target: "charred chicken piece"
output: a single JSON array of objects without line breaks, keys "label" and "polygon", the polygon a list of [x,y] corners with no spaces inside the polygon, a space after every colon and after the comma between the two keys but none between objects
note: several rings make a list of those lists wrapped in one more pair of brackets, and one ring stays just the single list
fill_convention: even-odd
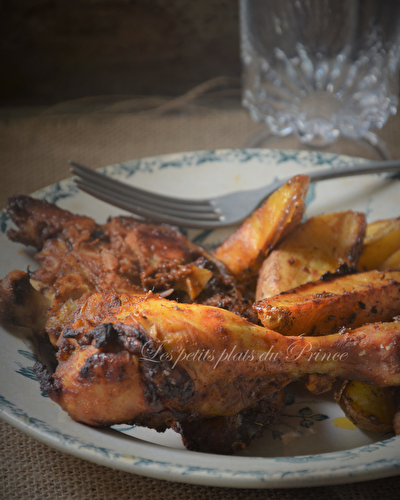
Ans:
[{"label": "charred chicken piece", "polygon": [[[217,417],[188,421],[174,422],[170,425],[182,435],[184,443],[189,449],[214,453],[227,454],[235,452],[248,446],[253,439],[260,436],[265,428],[274,422],[284,408],[284,391],[277,391],[235,415],[230,417]],[[54,348],[50,345],[45,329],[46,318],[51,301],[31,286],[29,275],[21,271],[11,271],[0,283],[0,321],[3,325],[22,326],[32,330],[31,340],[37,357],[42,364],[46,365],[46,371],[39,367],[39,372],[46,373],[53,373],[57,365]],[[52,316],[51,321],[52,326],[61,330],[65,324],[65,311],[69,308],[76,309],[76,304],[69,299],[62,310]],[[51,320],[47,320],[48,327]],[[68,282],[73,286],[72,280]]]},{"label": "charred chicken piece", "polygon": [[231,417],[214,417],[194,420],[188,419],[173,423],[171,427],[182,436],[184,445],[190,450],[208,452],[220,454],[231,454],[244,449],[256,438],[261,437],[265,429],[275,423],[278,419],[285,407],[285,390],[279,390],[270,394]]},{"label": "charred chicken piece", "polygon": [[94,221],[88,217],[73,214],[60,208],[53,204],[27,196],[21,195],[14,195],[7,200],[6,211],[17,226],[19,230],[9,229],[6,235],[13,241],[19,242],[28,246],[32,246],[40,250],[48,239],[52,239],[63,233],[68,235],[69,239],[79,244],[79,234],[84,240],[95,231],[96,225]]},{"label": "charred chicken piece", "polygon": [[72,320],[75,309],[94,292],[107,291],[141,294],[150,291],[170,294],[170,298],[184,302],[196,302],[224,308],[247,317],[255,322],[259,321],[252,310],[250,302],[245,296],[245,290],[236,281],[223,264],[203,249],[192,243],[176,227],[139,222],[131,217],[116,217],[103,224],[96,224],[93,219],[73,214],[45,201],[17,195],[8,200],[7,211],[18,228],[9,230],[7,234],[11,240],[36,247],[39,251],[35,257],[42,267],[29,275],[36,288],[52,301],[45,329],[54,345],[61,331],[61,327]]},{"label": "charred chicken piece", "polygon": [[367,325],[351,332],[320,337],[287,337],[251,323],[235,314],[216,308],[194,304],[180,304],[151,294],[147,296],[134,296],[123,294],[102,293],[93,295],[77,310],[74,323],[66,327],[58,341],[58,366],[54,375],[47,374],[45,370],[38,370],[43,389],[75,420],[95,426],[105,426],[128,422],[161,430],[178,424],[217,417],[232,417],[254,403],[276,392],[306,374],[328,374],[334,378],[359,380],[381,387],[400,385],[400,324],[396,322]]},{"label": "charred chicken piece", "polygon": [[50,306],[50,300],[33,288],[30,282],[28,274],[21,271],[16,270],[11,272],[2,280],[0,280],[0,324],[7,326],[12,326],[23,327],[30,331],[29,337],[36,356],[46,367],[50,372],[54,371],[57,364],[54,350],[45,331],[45,325],[48,309]]},{"label": "charred chicken piece", "polygon": [[[8,200],[7,211],[18,228],[9,230],[8,235],[11,240],[36,247],[38,251],[35,257],[42,266],[29,276],[22,272],[10,273],[0,284],[4,292],[0,298],[0,323],[30,326],[34,325],[30,318],[40,316],[41,323],[35,324],[33,339],[38,357],[51,372],[55,370],[54,354],[48,344],[46,331],[54,346],[64,326],[72,321],[76,310],[93,292],[107,290],[137,294],[152,290],[166,294],[182,302],[199,302],[228,309],[257,321],[257,317],[251,309],[249,300],[243,296],[246,292],[219,261],[203,249],[193,244],[174,227],[139,222],[131,217],[116,217],[102,225],[96,224],[91,218],[75,215],[52,204],[25,196],[14,196]],[[246,409],[246,419],[241,415],[225,418],[223,428],[220,420],[212,420],[213,429],[219,428],[219,442],[197,443],[197,438],[193,433],[193,427],[181,429],[185,442],[206,451],[227,453],[248,445],[253,438],[260,434],[262,427],[251,422],[251,415],[262,421],[257,402],[257,410]],[[263,403],[263,408],[270,412],[262,419],[267,425],[278,412],[282,398],[277,396]],[[210,422],[200,421],[196,423],[196,432],[203,435],[202,426],[210,427]],[[22,290],[27,298],[34,296],[35,300],[21,300]],[[19,296],[9,293],[11,289],[20,290]],[[36,290],[30,287],[30,281]]]},{"label": "charred chicken piece", "polygon": [[31,329],[35,332],[43,332],[46,318],[47,309],[50,305],[50,301],[31,286],[28,274],[21,271],[16,270],[11,272],[2,280],[0,280],[0,324],[26,327]]},{"label": "charred chicken piece", "polygon": [[[194,420],[183,420],[179,422],[171,422],[171,427],[181,434],[185,444],[189,449],[217,453],[230,454],[249,445],[254,438],[261,436],[264,428],[274,422],[284,408],[284,391],[278,391],[254,403],[244,410],[235,415],[227,417],[216,417]],[[21,271],[12,271],[0,283],[0,322],[5,325],[22,326],[33,331],[30,337],[37,359],[41,362],[36,365],[37,372],[46,380],[56,370],[57,362],[54,348],[51,344],[45,330],[45,325],[47,313],[51,301],[31,286],[29,275]],[[65,326],[65,313],[61,311],[52,317],[53,327],[56,323],[61,330]],[[67,331],[64,338],[70,338]],[[64,342],[63,348],[67,347]]]}]

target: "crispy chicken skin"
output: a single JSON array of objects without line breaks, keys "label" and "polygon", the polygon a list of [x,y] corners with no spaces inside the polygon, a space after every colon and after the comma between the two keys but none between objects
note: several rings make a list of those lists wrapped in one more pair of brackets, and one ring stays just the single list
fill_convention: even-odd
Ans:
[{"label": "crispy chicken skin", "polygon": [[[183,419],[179,422],[167,422],[173,429],[182,435],[183,442],[189,449],[214,453],[230,454],[248,446],[253,439],[262,435],[264,429],[276,420],[285,406],[285,395],[283,390],[268,395],[260,401],[256,401],[242,411],[232,416],[200,418],[196,420]],[[40,363],[36,364],[35,369],[42,381],[51,380],[50,374],[54,372],[58,364],[54,348],[50,345],[44,327],[50,300],[32,287],[28,274],[21,271],[11,271],[0,283],[0,322],[5,325],[22,326],[30,328],[33,334],[31,338],[34,350],[40,360],[47,365],[45,369]],[[53,322],[58,322],[61,330],[65,325],[65,315],[62,310],[53,316]],[[57,357],[64,359],[65,351],[72,347],[64,339]],[[102,317],[100,309],[97,313],[96,322],[100,321]],[[107,302],[97,305],[111,307],[113,303]],[[161,422],[159,430],[165,429],[167,425]],[[116,297],[112,294],[107,297],[112,301]],[[112,376],[111,372],[105,376],[108,381]],[[72,338],[66,331],[64,338]],[[112,372],[114,364],[109,364]],[[77,314],[81,313],[79,308]]]},{"label": "crispy chicken skin", "polygon": [[[257,315],[251,310],[251,301],[244,295],[248,292],[239,285],[224,265],[203,249],[193,244],[175,227],[141,222],[131,217],[115,217],[101,225],[94,222],[91,218],[75,215],[44,201],[17,195],[8,200],[7,211],[18,228],[8,230],[8,236],[11,240],[35,247],[38,251],[35,257],[41,267],[28,275],[19,271],[13,272],[0,282],[0,323],[6,324],[32,326],[31,318],[40,316],[41,323],[36,322],[35,333],[39,351],[45,352],[44,360],[50,371],[54,371],[55,362],[43,337],[43,328],[54,346],[64,326],[73,321],[75,311],[93,292],[112,291],[133,294],[142,294],[150,290],[163,293],[182,302],[198,302],[227,309],[258,322]],[[243,413],[228,417],[219,417],[191,422],[182,421],[175,429],[182,434],[185,444],[192,449],[222,453],[229,453],[247,446],[253,438],[260,435],[264,426],[270,424],[282,410],[284,405],[284,392],[282,391],[253,404]],[[205,432],[211,436],[209,440],[204,439]],[[19,293],[9,293],[13,290]]]},{"label": "crispy chicken skin", "polygon": [[52,301],[45,329],[54,345],[57,340],[62,326],[71,321],[76,307],[94,292],[112,291],[126,293],[141,294],[149,291],[169,293],[171,298],[184,302],[195,302],[225,308],[257,322],[257,315],[252,311],[250,301],[244,297],[245,291],[236,281],[223,264],[203,249],[192,243],[176,227],[141,222],[131,217],[116,217],[103,224],[97,224],[91,218],[73,214],[47,202],[16,194],[8,200],[7,211],[18,228],[8,230],[7,235],[11,240],[36,247],[39,251],[35,256],[41,267],[30,275],[33,285]]},{"label": "crispy chicken skin", "polygon": [[254,325],[235,314],[216,308],[194,304],[181,304],[152,295],[142,296],[102,293],[93,295],[77,310],[74,323],[66,327],[58,341],[58,366],[54,375],[40,374],[43,389],[75,420],[96,426],[105,426],[125,422],[130,422],[162,430],[176,422],[216,417],[230,417],[306,374],[318,373],[344,379],[359,380],[378,386],[400,386],[400,326],[398,322],[367,325],[350,333],[329,335],[324,337],[286,337],[260,326]]},{"label": "crispy chicken skin", "polygon": [[16,270],[11,272],[2,280],[0,280],[0,324],[15,326],[20,326],[29,328],[36,332],[40,333],[44,331],[44,328],[47,310],[50,305],[50,301],[31,286],[28,274],[21,271]]},{"label": "crispy chicken skin", "polygon": [[215,417],[200,419],[185,419],[175,422],[171,426],[174,430],[182,435],[183,443],[188,449],[196,451],[204,451],[222,454],[230,454],[241,450],[248,446],[253,439],[262,436],[265,428],[270,426],[277,421],[285,407],[285,390],[278,390],[257,401],[235,415],[230,417]]},{"label": "crispy chicken skin", "polygon": [[85,238],[94,231],[96,225],[94,221],[86,216],[76,215],[62,209],[53,204],[27,196],[21,195],[14,195],[7,200],[6,210],[12,220],[18,226],[18,230],[11,229],[6,233],[10,240],[22,243],[26,245],[32,246],[40,250],[48,239],[56,238],[60,233],[65,233],[69,235],[69,239],[74,240],[79,243],[77,239],[79,234]]}]

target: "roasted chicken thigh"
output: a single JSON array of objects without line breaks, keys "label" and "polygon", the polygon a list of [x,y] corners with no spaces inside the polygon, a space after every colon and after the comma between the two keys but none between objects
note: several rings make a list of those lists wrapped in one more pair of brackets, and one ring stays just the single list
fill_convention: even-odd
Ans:
[{"label": "roasted chicken thigh", "polygon": [[[0,324],[27,326],[34,331],[33,339],[37,353],[52,372],[56,363],[44,338],[48,335],[54,347],[64,326],[73,320],[75,311],[93,293],[107,290],[140,295],[151,290],[183,302],[196,302],[224,308],[257,321],[245,289],[215,257],[191,242],[176,228],[139,221],[131,217],[117,217],[99,225],[91,218],[73,214],[47,202],[26,196],[12,196],[7,203],[7,211],[18,228],[8,230],[8,237],[12,240],[38,249],[35,257],[41,267],[28,275],[21,271],[13,271],[0,282]],[[284,391],[255,403],[242,414],[203,421],[182,422],[174,428],[182,434],[185,443],[189,448],[224,453],[229,453],[248,445],[251,440],[262,433],[263,426],[270,424],[284,407]]]},{"label": "roasted chicken thigh", "polygon": [[202,248],[191,242],[176,227],[139,221],[131,217],[118,217],[110,219],[104,224],[98,224],[91,218],[73,214],[45,201],[25,196],[13,196],[8,200],[7,211],[18,229],[11,229],[6,233],[11,240],[35,247],[38,251],[35,256],[41,267],[30,275],[33,285],[52,301],[45,329],[54,345],[63,326],[72,319],[77,304],[95,292],[112,291],[137,294],[149,291],[168,294],[170,298],[185,302],[196,302],[228,309],[257,322],[257,317],[251,308],[251,303],[245,295],[245,289],[239,285],[224,265]]},{"label": "roasted chicken thigh", "polygon": [[65,328],[57,343],[59,364],[54,375],[40,374],[43,389],[75,420],[96,426],[106,426],[125,422],[129,422],[162,430],[176,422],[216,417],[231,417],[268,395],[278,392],[289,383],[307,374],[326,374],[334,378],[357,380],[384,387],[400,385],[400,323],[396,322],[366,325],[349,333],[328,335],[324,337],[288,337],[251,323],[235,314],[218,308],[194,304],[179,304],[152,294],[143,296],[101,293],[94,294],[80,306],[73,323]]}]

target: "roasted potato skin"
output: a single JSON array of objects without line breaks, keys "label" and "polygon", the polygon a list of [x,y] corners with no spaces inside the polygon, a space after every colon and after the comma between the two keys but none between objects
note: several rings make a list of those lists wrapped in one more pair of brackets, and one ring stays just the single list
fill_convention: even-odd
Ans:
[{"label": "roasted potato skin", "polygon": [[392,432],[394,428],[393,422],[397,409],[397,405],[395,392],[395,388],[387,387],[377,387],[357,381],[345,381],[342,385],[339,391],[335,394],[335,398],[348,419],[358,427],[368,431],[381,433]]},{"label": "roasted potato skin", "polygon": [[385,230],[392,224],[395,219],[384,219],[382,220],[378,220],[371,222],[367,224],[365,236],[364,241],[364,243],[367,243],[371,241],[376,238],[376,237],[381,231]]},{"label": "roasted potato skin", "polygon": [[354,211],[344,211],[315,216],[300,224],[293,230],[265,260],[259,272],[256,294],[256,300],[267,298],[310,281],[315,281],[328,272],[333,273],[344,264],[353,269],[357,264],[362,248],[366,225],[365,215]]},{"label": "roasted potato skin", "polygon": [[272,194],[264,204],[259,208],[229,237],[215,250],[214,256],[225,264],[233,275],[242,283],[251,283],[255,285],[257,274],[267,254],[296,226],[301,222],[305,209],[305,199],[310,183],[309,177],[305,175],[297,175],[285,183],[282,187]]},{"label": "roasted potato skin", "polygon": [[400,308],[400,271],[388,272],[370,271],[365,273],[358,273],[340,276],[328,275],[323,279],[305,284],[276,296],[256,302],[253,307],[263,325],[284,335],[326,335],[337,332],[344,328],[353,329],[365,324],[381,321],[391,321],[393,317],[399,314]]},{"label": "roasted potato skin", "polygon": [[400,270],[400,249],[392,254],[391,254],[391,255],[376,268],[379,270]]},{"label": "roasted potato skin", "polygon": [[377,221],[367,226],[367,235],[364,241],[364,247],[358,262],[358,268],[363,271],[368,270],[386,268],[389,264],[393,269],[392,265],[384,262],[392,255],[400,249],[400,217],[396,219],[390,219],[382,221]]}]

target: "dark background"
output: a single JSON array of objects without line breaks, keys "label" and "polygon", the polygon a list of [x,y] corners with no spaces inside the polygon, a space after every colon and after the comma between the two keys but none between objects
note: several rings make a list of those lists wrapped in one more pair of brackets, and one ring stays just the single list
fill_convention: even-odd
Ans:
[{"label": "dark background", "polygon": [[7,106],[52,104],[66,100],[98,95],[153,95],[176,96],[211,78],[222,75],[240,77],[238,1],[232,0],[0,0],[0,104]]}]

